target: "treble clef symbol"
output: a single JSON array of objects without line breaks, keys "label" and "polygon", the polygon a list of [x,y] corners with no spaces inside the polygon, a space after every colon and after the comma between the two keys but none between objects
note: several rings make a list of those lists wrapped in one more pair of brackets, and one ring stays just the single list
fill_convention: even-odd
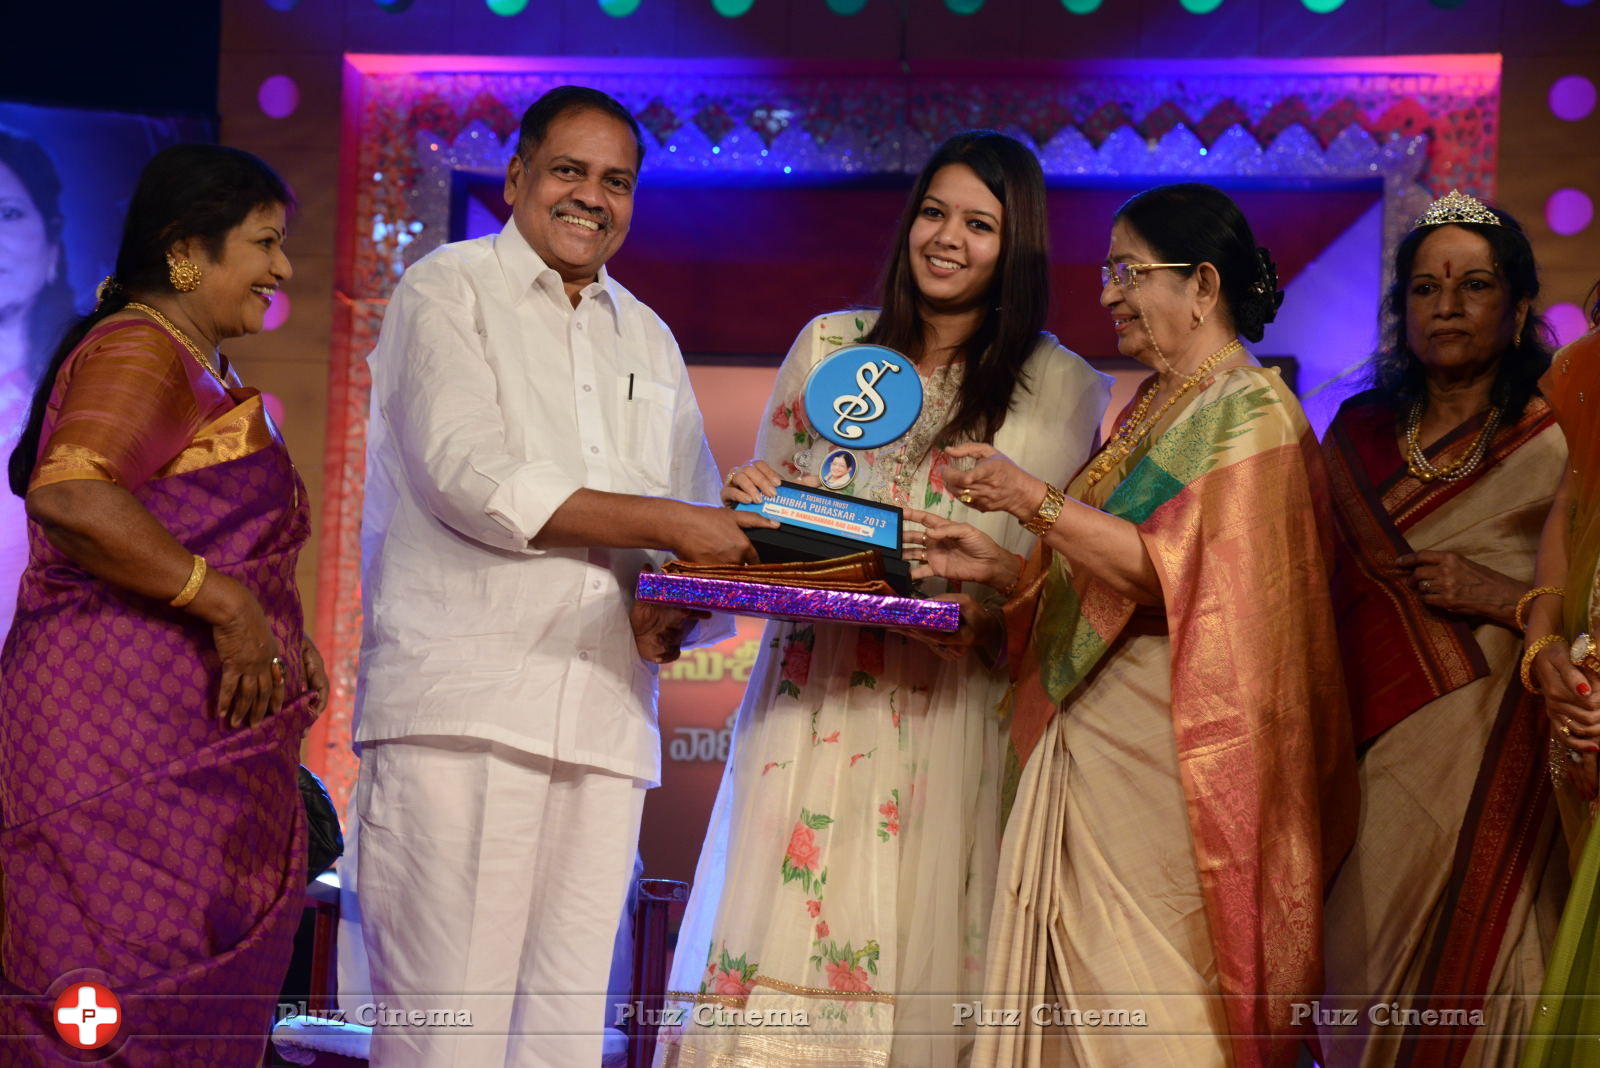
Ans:
[{"label": "treble clef symbol", "polygon": [[858,426],[847,426],[846,423],[863,423],[875,421],[883,414],[886,406],[874,387],[884,374],[900,372],[901,368],[895,363],[886,360],[879,363],[868,362],[860,367],[856,375],[856,382],[860,390],[856,396],[840,395],[834,400],[833,409],[838,417],[833,428],[836,434],[847,440],[854,440],[863,436],[864,431]]}]

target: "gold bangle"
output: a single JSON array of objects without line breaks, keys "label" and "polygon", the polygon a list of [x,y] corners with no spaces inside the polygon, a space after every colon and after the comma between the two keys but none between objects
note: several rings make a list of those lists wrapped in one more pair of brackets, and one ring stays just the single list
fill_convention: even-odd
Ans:
[{"label": "gold bangle", "polygon": [[193,563],[189,577],[183,588],[169,603],[173,608],[183,608],[195,599],[207,575],[208,566],[204,557],[197,554],[193,556]]},{"label": "gold bangle", "polygon": [[1563,587],[1548,585],[1541,585],[1530,588],[1517,602],[1514,613],[1515,624],[1518,631],[1524,631],[1526,627],[1525,613],[1535,599],[1541,596],[1552,595],[1564,597],[1566,592]]},{"label": "gold bangle", "polygon": [[1521,661],[1520,672],[1521,683],[1528,692],[1535,694],[1543,693],[1534,684],[1531,677],[1531,669],[1536,658],[1543,649],[1557,642],[1565,641],[1560,634],[1547,634],[1529,643]]},{"label": "gold bangle", "polygon": [[1053,485],[1047,485],[1045,495],[1033,517],[1023,524],[1024,529],[1037,536],[1042,536],[1054,526],[1065,504],[1065,495]]},{"label": "gold bangle", "polygon": [[1018,570],[1015,577],[1005,590],[999,591],[1003,600],[1008,602],[1015,594],[1022,582],[1027,566],[1027,560],[1019,554],[1011,554],[1017,562]]}]

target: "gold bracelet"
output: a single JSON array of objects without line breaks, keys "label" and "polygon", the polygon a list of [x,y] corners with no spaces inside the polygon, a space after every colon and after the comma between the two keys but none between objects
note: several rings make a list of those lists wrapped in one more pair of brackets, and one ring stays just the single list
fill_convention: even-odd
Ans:
[{"label": "gold bracelet", "polygon": [[1535,694],[1543,693],[1534,684],[1531,677],[1531,669],[1536,658],[1543,649],[1555,643],[1565,641],[1560,634],[1547,634],[1529,643],[1521,661],[1520,672],[1520,677],[1523,687],[1529,692]]},{"label": "gold bracelet", "polygon": [[1044,497],[1033,517],[1023,524],[1024,529],[1037,536],[1042,536],[1054,526],[1065,504],[1065,495],[1053,485],[1047,485]]},{"label": "gold bracelet", "polygon": [[207,575],[208,566],[204,557],[197,554],[193,558],[193,562],[191,572],[187,581],[182,589],[169,603],[173,608],[183,608],[193,601],[197,595]]},{"label": "gold bracelet", "polygon": [[1534,600],[1541,596],[1552,595],[1564,597],[1566,592],[1563,587],[1548,585],[1533,586],[1518,601],[1513,614],[1518,632],[1526,630],[1525,614]]}]

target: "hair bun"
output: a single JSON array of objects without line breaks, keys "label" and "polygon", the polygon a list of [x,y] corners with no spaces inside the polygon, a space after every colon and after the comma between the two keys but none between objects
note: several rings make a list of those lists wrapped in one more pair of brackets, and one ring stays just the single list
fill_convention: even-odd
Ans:
[{"label": "hair bun", "polygon": [[1246,289],[1247,295],[1235,312],[1236,324],[1239,332],[1251,341],[1261,341],[1265,325],[1274,321],[1285,294],[1278,287],[1278,278],[1275,264],[1266,248],[1256,247],[1255,254],[1257,271],[1255,280]]}]

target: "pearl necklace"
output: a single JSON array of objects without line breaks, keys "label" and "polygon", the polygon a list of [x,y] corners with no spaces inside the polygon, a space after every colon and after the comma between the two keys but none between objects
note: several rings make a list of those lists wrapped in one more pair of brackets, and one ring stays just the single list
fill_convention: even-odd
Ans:
[{"label": "pearl necklace", "polygon": [[1158,390],[1158,385],[1148,389],[1142,394],[1136,406],[1085,470],[1086,489],[1094,486],[1130,455],[1172,406],[1228,357],[1244,349],[1242,343],[1236,338],[1207,358],[1191,373],[1154,414],[1147,419],[1146,415]]},{"label": "pearl necklace", "polygon": [[1452,482],[1466,477],[1476,471],[1483,461],[1502,418],[1502,411],[1498,406],[1492,409],[1473,447],[1466,456],[1443,468],[1438,467],[1428,460],[1419,442],[1419,433],[1424,404],[1419,400],[1413,404],[1408,415],[1405,428],[1407,447],[1407,465],[1410,473],[1425,484],[1438,480]]},{"label": "pearl necklace", "polygon": [[199,364],[222,384],[224,388],[228,388],[228,382],[213,363],[205,356],[203,352],[188,336],[167,317],[156,309],[143,303],[130,301],[124,307],[145,313],[179,340],[182,345],[196,359]]}]

